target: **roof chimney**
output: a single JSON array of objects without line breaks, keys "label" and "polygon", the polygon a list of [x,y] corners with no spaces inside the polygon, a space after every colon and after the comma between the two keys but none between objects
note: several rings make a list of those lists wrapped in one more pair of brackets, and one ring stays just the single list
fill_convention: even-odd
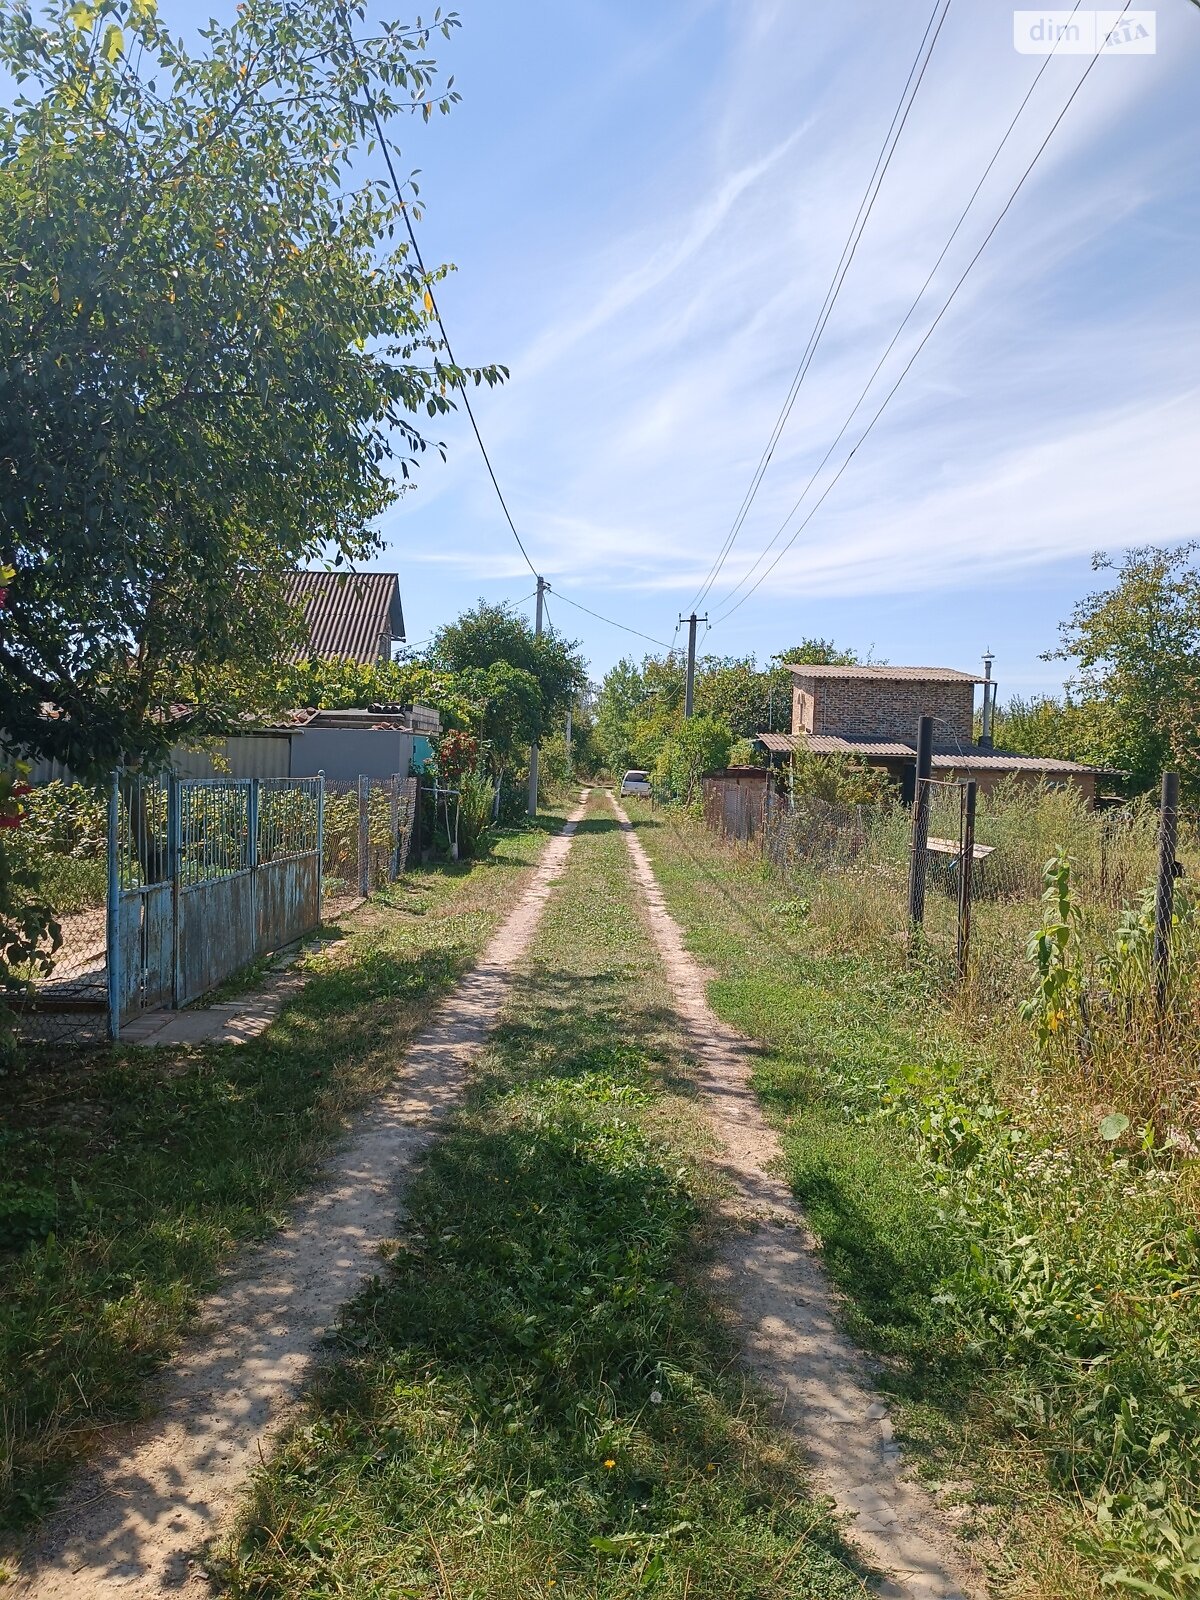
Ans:
[{"label": "roof chimney", "polygon": [[984,669],[983,698],[981,720],[981,732],[979,742],[981,748],[990,750],[993,746],[992,729],[996,686],[992,678],[993,656],[989,649],[985,649],[982,660]]}]

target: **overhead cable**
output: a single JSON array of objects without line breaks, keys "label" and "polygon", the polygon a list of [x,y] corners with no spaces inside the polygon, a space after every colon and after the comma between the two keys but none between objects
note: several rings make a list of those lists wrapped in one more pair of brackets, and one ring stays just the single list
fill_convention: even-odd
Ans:
[{"label": "overhead cable", "polygon": [[792,383],[728,534],[701,586],[688,609],[694,612],[713,587],[740,533],[795,404],[825,328],[832,313],[919,90],[952,0],[936,0],[859,206]]},{"label": "overhead cable", "polygon": [[716,623],[723,622],[746,602],[771,573],[791,547],[848,467],[863,443],[873,429],[928,341],[949,309],[966,279],[1015,201],[1020,191],[1084,84],[1100,56],[1099,51],[1092,58],[984,239],[974,254],[933,322],[912,354],[893,385],[837,472],[813,506],[772,561],[742,598],[717,617]]}]

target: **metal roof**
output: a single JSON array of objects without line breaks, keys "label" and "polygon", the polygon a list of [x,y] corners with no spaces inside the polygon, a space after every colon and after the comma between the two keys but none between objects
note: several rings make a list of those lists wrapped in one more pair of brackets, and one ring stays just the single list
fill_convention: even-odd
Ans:
[{"label": "metal roof", "polygon": [[985,682],[983,678],[955,669],[939,667],[916,667],[877,665],[821,665],[789,664],[789,670],[795,674],[814,678],[849,678],[879,681],[956,682],[975,684]]},{"label": "metal roof", "polygon": [[303,605],[309,639],[307,647],[297,650],[293,659],[324,658],[348,658],[361,664],[371,664],[390,652],[390,642],[406,636],[397,574],[380,572],[347,573],[314,571],[298,571],[290,575],[284,591],[288,605]]},{"label": "metal roof", "polygon": [[[977,770],[1020,771],[1067,774],[1083,772],[1106,773],[1111,770],[1062,759],[1022,755],[974,745],[944,748],[933,753],[932,766],[938,770]],[[759,732],[755,737],[770,753],[785,754],[804,749],[814,754],[853,754],[867,760],[912,760],[915,755],[915,745],[903,742],[845,738],[841,736]]]}]

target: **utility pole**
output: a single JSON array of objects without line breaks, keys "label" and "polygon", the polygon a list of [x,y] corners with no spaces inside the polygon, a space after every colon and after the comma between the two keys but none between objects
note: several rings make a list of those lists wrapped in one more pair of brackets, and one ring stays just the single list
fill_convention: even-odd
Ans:
[{"label": "utility pole", "polygon": [[[538,800],[538,763],[539,751],[536,743],[531,747],[530,758],[527,813],[530,818],[536,816]],[[537,581],[535,623],[535,639],[541,639],[543,631],[543,592],[550,587],[540,575]]]},{"label": "utility pole", "polygon": [[686,678],[684,716],[689,720],[693,715],[693,710],[697,623],[702,620],[707,626],[708,620],[707,615],[700,619],[693,612],[688,618],[679,617],[680,626],[686,620],[689,626],[687,670]]},{"label": "utility pole", "polygon": [[573,710],[569,704],[566,714],[565,736],[566,740],[566,759],[568,773],[573,773]]},{"label": "utility pole", "polygon": [[984,674],[980,743],[981,748],[990,749],[994,746],[992,734],[994,713],[996,686],[992,678],[993,656],[989,649],[983,654]]}]

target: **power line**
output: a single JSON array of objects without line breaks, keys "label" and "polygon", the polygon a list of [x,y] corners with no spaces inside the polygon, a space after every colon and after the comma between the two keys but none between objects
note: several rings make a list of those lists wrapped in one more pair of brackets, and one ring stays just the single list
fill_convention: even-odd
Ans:
[{"label": "power line", "polygon": [[693,612],[711,590],[740,533],[795,404],[804,381],[853,260],[921,84],[952,0],[934,0],[934,5],[851,228],[792,383],[731,528],[689,609]]},{"label": "power line", "polygon": [[955,299],[964,282],[1010,209],[1024,184],[1100,57],[1098,51],[1089,63],[999,214],[952,290],[950,295],[849,454],[814,505],[773,560],[743,597],[716,619],[719,624],[743,605],[766,579],[788,551],[839,480],[870,433],[924,347]]},{"label": "power line", "polygon": [[[919,305],[958,234],[1055,53],[1051,51],[1043,61],[940,252],[922,285],[892,337],[834,439],[810,476],[801,493],[781,522],[775,533],[748,570],[732,587],[721,603],[725,605],[746,585],[784,533],[843,437]],[[1072,15],[1079,9],[1083,0],[1076,0]]]},{"label": "power line", "polygon": [[557,599],[611,626],[648,641],[670,651],[673,646],[665,641],[646,634],[599,613],[566,596],[560,588],[555,588],[554,592]]},{"label": "power line", "polygon": [[[393,187],[403,213],[407,232],[419,268],[426,281],[429,275],[424,263],[407,204],[404,199],[369,82],[363,81],[367,104]],[[510,530],[524,560],[533,576],[541,581],[517,529],[502,492],[477,422],[464,384],[459,385],[462,399],[490,479]],[[611,626],[670,650],[670,645],[590,609],[555,590],[557,597],[577,609]],[[426,282],[426,290],[451,364],[457,366],[444,322],[434,296]]]},{"label": "power line", "polygon": [[[451,366],[457,366],[446,328],[428,280],[429,275],[422,256],[410,215],[394,165],[369,80],[364,73],[363,88],[367,104],[394,191],[404,217],[407,232],[420,272],[426,281],[425,291],[439,328]],[[464,408],[469,419],[492,484],[509,528],[522,556],[532,575],[538,576],[507,505],[473,411],[465,383],[461,379],[458,385]],[[348,19],[343,12],[347,34],[353,50],[354,44]]]}]

